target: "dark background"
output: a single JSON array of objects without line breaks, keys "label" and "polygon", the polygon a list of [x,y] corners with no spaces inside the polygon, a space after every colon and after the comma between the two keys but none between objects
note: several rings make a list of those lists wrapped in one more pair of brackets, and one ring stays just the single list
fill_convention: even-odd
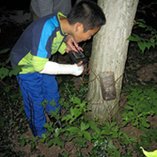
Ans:
[{"label": "dark background", "polygon": [[[12,9],[22,10],[25,9],[23,10],[28,9],[29,9],[29,5],[31,0],[1,0],[0,3],[1,8],[3,6],[4,6],[8,9],[11,10],[9,9],[13,10]],[[150,2],[155,2],[156,1],[157,3],[157,0],[140,0],[138,1],[146,4],[152,3]],[[72,4],[74,4],[76,0],[72,0]]]},{"label": "dark background", "polygon": [[[136,17],[139,18],[143,18],[146,22],[146,24],[151,26],[155,28],[156,30],[157,28],[157,4],[157,0],[139,0],[139,5],[137,6],[145,5],[146,9],[145,7],[145,14],[138,12],[136,13]],[[8,10],[23,10],[27,12],[29,12],[30,1],[32,0],[1,0],[0,3],[0,11],[2,15],[3,13],[3,11]],[[152,2],[156,3],[156,4],[152,5],[150,9],[149,4]],[[72,0],[72,5],[74,4],[76,0]],[[155,17],[151,14],[154,13],[155,13]],[[96,1],[98,0],[94,0],[92,1]],[[147,6],[148,4],[148,8]]]},{"label": "dark background", "polygon": [[30,1],[32,0],[1,0],[0,3],[0,7],[4,7],[8,10],[25,10],[29,9]]}]

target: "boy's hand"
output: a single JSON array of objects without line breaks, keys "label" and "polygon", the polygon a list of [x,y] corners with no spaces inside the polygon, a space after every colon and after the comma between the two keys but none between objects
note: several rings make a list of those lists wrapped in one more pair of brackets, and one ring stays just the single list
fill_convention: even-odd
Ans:
[{"label": "boy's hand", "polygon": [[81,62],[77,63],[78,68],[80,65],[83,69],[82,73],[84,73],[85,69],[83,65],[81,64],[84,62],[80,61]]},{"label": "boy's hand", "polygon": [[78,63],[77,64],[78,67],[82,65],[83,62],[81,61]]},{"label": "boy's hand", "polygon": [[[78,50],[80,50],[83,51],[83,49],[80,47],[78,45],[77,43],[74,41],[74,39],[72,35],[68,35],[66,40],[66,46],[68,47],[65,50],[67,53],[72,50],[78,52]],[[77,47],[75,48],[75,47]],[[76,49],[76,48],[78,48]],[[79,49],[77,50],[77,49]]]},{"label": "boy's hand", "polygon": [[81,64],[84,62],[80,61],[81,62],[77,63],[78,68],[80,65],[83,69],[83,73],[84,71],[84,66]]}]

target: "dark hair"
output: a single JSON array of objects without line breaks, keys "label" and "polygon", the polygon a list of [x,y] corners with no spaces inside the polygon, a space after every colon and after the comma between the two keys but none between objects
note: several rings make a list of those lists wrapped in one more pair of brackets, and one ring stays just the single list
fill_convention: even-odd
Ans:
[{"label": "dark hair", "polygon": [[67,16],[68,20],[70,24],[74,24],[78,22],[83,23],[84,27],[84,32],[89,31],[87,30],[94,29],[96,27],[104,25],[106,23],[106,19],[104,14],[102,10],[95,2],[89,1],[81,1],[73,7],[70,12]]}]

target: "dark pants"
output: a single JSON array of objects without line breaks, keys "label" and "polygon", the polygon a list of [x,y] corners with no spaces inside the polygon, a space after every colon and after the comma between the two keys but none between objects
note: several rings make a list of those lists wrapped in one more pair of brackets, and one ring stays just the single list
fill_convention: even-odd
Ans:
[{"label": "dark pants", "polygon": [[[34,73],[23,74],[19,74],[17,77],[23,97],[24,102],[25,112],[29,121],[29,125],[31,129],[34,136],[39,136],[44,133],[46,133],[46,129],[42,126],[46,123],[45,111],[48,115],[52,109],[54,112],[58,106],[59,107],[61,111],[61,107],[59,104],[59,98],[58,85],[54,75],[49,75],[41,74],[37,72]],[[46,104],[46,109],[42,103],[44,100],[48,101]],[[52,100],[54,100],[56,104],[51,105]]]}]

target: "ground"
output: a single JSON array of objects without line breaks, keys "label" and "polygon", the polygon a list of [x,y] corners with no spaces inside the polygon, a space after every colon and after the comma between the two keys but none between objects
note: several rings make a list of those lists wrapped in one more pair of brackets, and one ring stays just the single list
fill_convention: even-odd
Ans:
[{"label": "ground", "polygon": [[[141,63],[142,56],[141,52],[137,52],[141,55],[138,59],[134,54],[132,55],[128,55],[128,63],[130,64],[126,64],[126,71],[130,68],[137,76],[136,80],[137,79],[143,84],[145,84],[150,81],[157,82],[157,63],[153,62],[151,62],[154,57],[154,61],[157,57],[157,50],[154,51],[150,51],[148,56],[147,59],[147,63]],[[70,157],[77,157],[76,152],[78,149],[73,142],[67,142],[64,148],[62,149],[59,147],[54,145],[48,149],[47,144],[45,144],[41,143],[39,139],[38,144],[35,151],[31,151],[31,146],[32,145],[28,144],[23,147],[18,144],[17,139],[17,135],[16,134],[12,136],[13,140],[13,145],[12,150],[16,152],[20,151],[24,154],[23,157],[38,157],[43,155],[46,157],[58,157],[58,151],[65,151],[70,154]],[[1,38],[3,45],[1,43],[1,49],[2,49],[14,46],[13,45],[24,28],[22,27],[21,27],[17,29],[17,26],[10,22],[11,27],[7,26],[9,25],[4,25],[1,29]],[[131,132],[130,136],[138,138],[142,133],[130,124],[125,127],[120,130],[122,130],[127,133],[127,132]],[[93,147],[93,143],[91,143],[87,141],[88,148],[87,149],[79,148],[83,155],[84,157],[89,151],[89,155],[92,147]],[[75,88],[78,90],[80,85],[82,85],[82,83],[78,77],[74,77],[71,79],[74,83]],[[124,94],[125,93],[122,93],[120,99],[120,105],[122,109],[126,104],[126,98]],[[153,116],[155,117],[148,117],[148,118],[155,128],[156,126],[157,128],[157,115]],[[61,63],[65,63],[68,58],[67,56],[59,56],[58,61]],[[33,137],[29,128],[28,126],[28,131],[23,134],[23,136],[29,138]],[[149,148],[148,146],[148,150],[153,150],[157,149],[157,143],[154,142]],[[86,45],[80,45],[85,49],[91,49],[91,43],[87,43]],[[123,152],[123,148],[116,143],[116,141],[114,141],[116,146],[121,150],[119,151]],[[124,73],[124,78],[127,78],[126,75],[128,75],[132,76],[134,74],[128,73]],[[132,49],[136,45],[131,45],[130,49]],[[124,79],[124,84],[125,83],[127,83],[127,79]],[[136,157],[136,152],[134,152],[134,157]],[[138,49],[137,46],[134,50]],[[129,148],[132,150],[132,147]],[[133,60],[133,62],[130,61]],[[3,41],[8,41],[6,42]]]},{"label": "ground", "polygon": [[[43,155],[46,157],[58,157],[58,151],[60,150],[61,152],[64,151],[68,152],[71,155],[68,157],[77,157],[76,151],[78,151],[78,149],[73,142],[70,142],[66,143],[65,147],[62,149],[59,147],[54,145],[48,149],[47,144],[45,144],[41,143],[39,139],[38,144],[35,151],[31,152],[31,148],[30,144],[25,145],[27,146],[22,147],[17,144],[15,139],[15,142],[14,151],[19,151],[23,152],[24,155],[25,153],[24,157],[37,157]],[[153,79],[156,83],[157,81],[157,75],[156,77],[157,69],[157,63],[151,63],[153,64],[148,64],[144,66],[142,66],[138,64],[134,67],[132,67],[133,70],[137,69],[137,76],[139,76],[138,79],[143,84],[145,84],[144,81],[150,81]],[[130,124],[125,127],[120,129],[123,131],[127,133],[130,132],[130,137],[135,137],[139,139],[141,132]],[[93,144],[88,141],[87,144],[88,144],[88,148],[86,149],[80,148],[80,150],[84,157],[87,153],[87,151],[90,155],[90,151],[93,146]],[[79,78],[75,77],[73,77],[72,80],[74,83],[76,89],[79,89],[79,87],[82,83]],[[122,109],[126,104],[126,98],[123,92],[121,95],[120,101],[120,105]],[[156,124],[157,119],[157,115],[153,116],[155,117],[148,117],[149,120],[154,127],[157,127],[157,122]],[[28,131],[22,136],[29,138],[30,138],[33,136],[29,128]],[[154,142],[149,149],[149,146],[147,149],[151,150],[155,150],[157,147],[157,143]],[[59,62],[64,63],[66,62],[65,59],[67,57],[63,56],[59,56]],[[118,148],[119,146],[120,151],[123,152],[123,148],[122,147],[117,145]],[[134,157],[136,157],[136,153],[134,150],[133,155],[134,153]],[[157,52],[155,52],[154,55],[155,57],[157,54]],[[132,150],[132,147],[130,147],[130,150]],[[14,138],[16,139],[16,134]],[[114,141],[115,143],[116,146],[116,141]]]}]

